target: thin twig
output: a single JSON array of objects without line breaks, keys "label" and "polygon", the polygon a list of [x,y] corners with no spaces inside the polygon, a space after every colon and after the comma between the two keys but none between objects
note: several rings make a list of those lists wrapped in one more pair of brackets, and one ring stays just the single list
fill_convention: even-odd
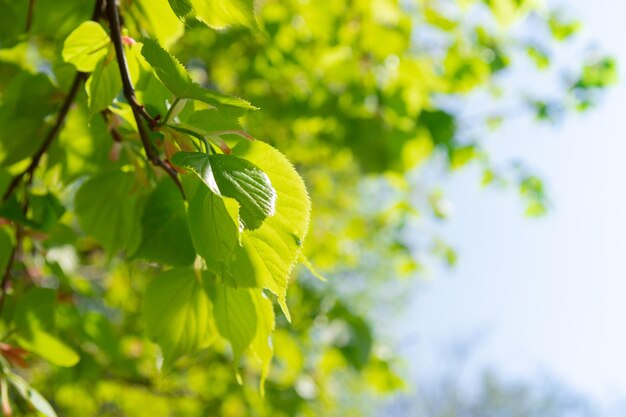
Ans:
[{"label": "thin twig", "polygon": [[13,248],[9,259],[2,277],[2,280],[0,284],[0,288],[2,292],[0,294],[0,317],[3,310],[4,304],[10,281],[12,269],[16,261],[19,256],[21,250],[23,237],[23,231],[21,226],[17,225],[16,228],[16,242]]},{"label": "thin twig", "polygon": [[35,0],[29,0],[28,5],[26,21],[25,30],[27,32],[29,32],[32,26],[33,17],[34,11]]},{"label": "thin twig", "polygon": [[142,120],[143,117],[149,124],[150,128],[154,128],[157,124],[158,120],[150,116],[142,105],[137,101],[133,85],[131,80],[122,40],[121,33],[120,18],[115,0],[106,0],[106,6],[107,16],[109,23],[111,40],[114,46],[120,74],[122,82],[124,95],[131,107],[136,122],[139,135],[146,155],[152,164],[161,168],[170,176],[177,186],[184,198],[184,192],[176,171],[160,158],[148,135]]},{"label": "thin twig", "polygon": [[62,127],[73,102],[81,84],[87,77],[86,73],[77,73],[58,114],[55,123],[49,132],[41,145],[37,151],[32,157],[31,162],[25,170],[13,178],[3,196],[2,201],[7,200],[17,187],[24,177],[28,175],[28,182],[31,182],[34,172],[38,166],[44,154],[45,154]]},{"label": "thin twig", "polygon": [[[15,190],[25,176],[28,175],[28,182],[32,181],[33,175],[42,157],[47,151],[62,127],[80,86],[81,82],[87,79],[89,74],[78,72],[75,77],[70,89],[67,94],[53,126],[37,151],[33,156],[31,162],[26,169],[14,177],[2,197],[2,201],[6,201]],[[92,15],[91,20],[97,20],[101,13],[104,0],[96,0],[95,6]],[[34,8],[34,0],[30,0],[29,6],[27,22],[31,20]],[[27,23],[27,31],[30,24],[31,23]]]},{"label": "thin twig", "polygon": [[[33,179],[34,173],[44,155],[60,131],[63,125],[82,82],[87,79],[87,74],[78,71],[58,114],[55,123],[36,152],[27,168],[19,174],[14,177],[2,197],[2,201],[6,201],[16,189],[24,177],[28,175],[27,184],[31,183]],[[16,242],[2,276],[0,283],[0,316],[3,309],[13,267],[22,250],[23,234],[22,226],[16,224]],[[91,20],[97,20],[101,13],[104,0],[96,0]],[[26,30],[28,31],[31,27],[35,0],[30,0],[29,5]],[[26,213],[28,209],[28,202],[27,198],[22,207],[22,211]]]}]

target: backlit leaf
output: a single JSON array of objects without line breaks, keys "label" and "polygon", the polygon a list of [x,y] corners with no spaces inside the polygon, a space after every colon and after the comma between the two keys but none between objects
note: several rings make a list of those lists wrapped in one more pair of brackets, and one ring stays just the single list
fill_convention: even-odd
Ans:
[{"label": "backlit leaf", "polygon": [[253,28],[257,27],[254,14],[254,0],[191,0],[195,11],[196,15],[209,26],[216,29],[222,29],[232,25],[241,25]]},{"label": "backlit leaf", "polygon": [[255,336],[257,327],[257,317],[256,308],[252,298],[248,290],[241,288],[235,288],[225,285],[218,285],[214,297],[214,312],[216,325],[220,335],[229,341],[232,347],[234,356],[238,360],[251,343]]},{"label": "backlit leaf", "polygon": [[185,205],[180,192],[171,179],[167,178],[160,182],[149,198],[145,206],[141,221],[142,227],[142,240],[135,257],[171,265],[178,265],[182,266],[191,264],[195,258],[195,252],[187,224]]},{"label": "backlit leaf", "polygon": [[146,60],[152,67],[156,75],[172,94],[178,98],[183,98],[192,99],[204,102],[215,107],[219,110],[227,117],[237,117],[243,114],[247,110],[257,109],[246,101],[238,98],[226,96],[211,90],[206,89],[197,84],[192,82],[185,68],[177,59],[164,49],[154,39],[144,38],[143,43],[142,54]]},{"label": "backlit leaf", "polygon": [[202,281],[191,268],[175,268],[159,275],[150,281],[146,289],[144,301],[143,312],[149,337],[161,347],[166,367],[181,356],[191,353],[208,346],[213,340],[216,334],[213,323],[211,302],[203,287]]},{"label": "backlit leaf", "polygon": [[186,193],[189,199],[188,214],[188,223],[191,236],[197,253],[203,257],[209,270],[219,274],[232,255],[238,242],[238,230],[236,222],[230,215],[223,199],[209,190],[196,177],[188,176],[185,180],[185,185],[191,182],[196,183],[192,192],[192,186],[185,186]]},{"label": "backlit leaf", "polygon": [[102,59],[96,66],[94,71],[86,83],[86,87],[89,109],[92,114],[105,109],[111,104],[122,88],[122,83],[118,68],[116,61],[112,60]]},{"label": "backlit leaf", "polygon": [[75,198],[75,209],[79,223],[86,233],[98,240],[109,253],[113,253],[130,245],[139,232],[135,227],[138,191],[134,191],[135,183],[134,174],[116,171],[103,174],[86,181],[77,192]]},{"label": "backlit leaf", "polygon": [[228,267],[228,272],[239,286],[265,288],[276,294],[284,312],[288,314],[285,302],[286,291],[289,274],[298,258],[303,242],[307,233],[311,207],[308,195],[303,181],[289,161],[278,151],[269,145],[259,141],[241,141],[233,150],[233,154],[248,160],[256,165],[268,175],[276,192],[276,210],[274,215],[266,219],[258,230],[244,230],[242,234],[242,246],[237,247],[233,258]]},{"label": "backlit leaf", "polygon": [[240,204],[239,217],[244,228],[254,230],[261,226],[265,219],[274,214],[276,202],[276,194],[268,177],[263,171],[247,160],[233,156],[219,154],[211,155],[195,152],[179,152],[173,156],[172,162],[180,166],[187,167],[197,174],[209,188],[213,192],[219,195],[232,198]]},{"label": "backlit leaf", "polygon": [[73,64],[79,71],[86,72],[92,72],[95,68],[97,63],[107,54],[110,41],[109,36],[99,23],[91,21],[87,21],[78,26],[66,39],[63,46],[62,55],[64,61]]}]

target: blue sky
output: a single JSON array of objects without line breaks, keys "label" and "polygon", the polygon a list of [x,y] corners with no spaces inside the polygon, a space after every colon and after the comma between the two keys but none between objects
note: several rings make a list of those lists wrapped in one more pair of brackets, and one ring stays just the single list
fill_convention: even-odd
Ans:
[{"label": "blue sky", "polygon": [[407,314],[411,325],[403,328],[404,336],[416,335],[415,341],[406,345],[402,353],[410,357],[415,374],[438,372],[442,350],[454,343],[480,338],[470,364],[473,369],[488,367],[515,378],[534,378],[548,372],[580,392],[606,404],[616,397],[626,395],[626,140],[624,124],[626,120],[626,41],[626,2],[611,0],[565,0],[560,2],[584,22],[583,39],[597,43],[605,51],[615,56],[620,64],[620,81],[601,101],[599,106],[587,114],[571,115],[559,126],[539,126],[531,118],[521,118],[508,123],[488,139],[488,146],[497,161],[514,157],[526,160],[546,182],[552,205],[551,212],[545,219],[533,220],[523,217],[520,201],[513,191],[484,190],[478,185],[477,173],[469,172],[453,177],[446,186],[447,195],[457,206],[453,218],[442,226],[443,234],[459,250],[460,264],[454,271],[437,274],[427,285],[421,285]]}]

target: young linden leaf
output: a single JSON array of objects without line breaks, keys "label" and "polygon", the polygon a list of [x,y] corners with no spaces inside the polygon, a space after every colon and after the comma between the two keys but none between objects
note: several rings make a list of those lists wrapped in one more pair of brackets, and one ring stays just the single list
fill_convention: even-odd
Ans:
[{"label": "young linden leaf", "polygon": [[[185,28],[184,24],[168,4],[168,0],[134,0],[133,3],[139,10],[138,22],[143,29],[153,37],[159,40],[162,45],[169,46],[176,42],[184,33]],[[186,1],[176,0],[180,5]]]},{"label": "young linden leaf", "polygon": [[59,165],[64,184],[69,184],[81,177],[89,177],[105,171],[116,164],[108,158],[111,147],[111,136],[107,129],[104,119],[100,117],[92,117],[87,105],[85,96],[81,96],[76,99],[77,104],[69,112],[62,130],[52,144],[48,153],[50,166]]},{"label": "young linden leaf", "polygon": [[289,317],[285,302],[288,277],[298,257],[308,229],[311,207],[305,184],[292,165],[278,150],[260,141],[242,141],[233,148],[233,155],[247,159],[266,173],[276,191],[276,210],[274,215],[266,219],[257,230],[244,230],[241,237],[242,245],[236,247],[234,256],[227,268],[230,275],[239,286],[265,288],[276,294],[284,312]]},{"label": "young linden leaf", "polygon": [[192,10],[192,6],[189,0],[168,0],[170,6],[174,12],[179,18],[183,18],[189,14]]},{"label": "young linden leaf", "polygon": [[98,61],[107,55],[108,47],[110,40],[109,36],[99,23],[91,21],[87,21],[78,26],[66,39],[63,46],[62,55],[64,61],[72,64],[76,67],[78,71],[87,72],[92,72],[95,68]]},{"label": "young linden leaf", "polygon": [[219,187],[215,181],[215,177],[212,169],[210,156],[206,154],[198,152],[178,152],[172,156],[171,161],[174,164],[188,169],[195,173],[206,185],[213,193],[220,195]]},{"label": "young linden leaf", "polygon": [[264,395],[264,383],[269,373],[271,362],[273,355],[273,348],[271,338],[275,328],[275,317],[272,302],[265,295],[262,290],[250,290],[255,306],[258,324],[256,333],[251,345],[251,350],[254,355],[261,365],[261,377],[260,386],[261,394]]},{"label": "young linden leaf", "polygon": [[192,99],[204,102],[215,107],[222,112],[225,117],[238,117],[244,114],[248,110],[252,110],[257,109],[246,101],[238,98],[226,96],[204,88],[199,85],[192,82],[184,66],[174,57],[169,52],[164,49],[153,39],[145,38],[143,41],[142,54],[153,69],[156,75],[159,79],[176,98]]},{"label": "young linden leaf", "polygon": [[76,352],[50,333],[54,326],[54,317],[55,291],[50,289],[36,288],[25,293],[20,300],[15,313],[15,323],[18,330],[18,339],[22,347],[40,356],[55,365],[65,367],[74,366],[80,359]]},{"label": "young linden leaf", "polygon": [[214,313],[215,321],[219,334],[230,342],[235,359],[238,360],[251,343],[255,336],[257,329],[257,316],[255,304],[250,294],[249,290],[241,288],[233,288],[226,285],[218,285],[214,297]]},{"label": "young linden leaf", "polygon": [[276,193],[267,175],[252,163],[244,159],[229,155],[216,154],[211,155],[195,152],[179,152],[172,157],[172,162],[190,169],[198,175],[213,193],[232,198],[240,204],[239,216],[243,227],[250,230],[258,229],[266,218],[274,214],[276,203]]},{"label": "young linden leaf", "polygon": [[222,29],[232,25],[242,25],[251,28],[256,28],[256,24],[254,6],[254,0],[191,0],[193,7],[198,18],[199,18],[209,26],[215,29]]},{"label": "young linden leaf", "polygon": [[185,266],[193,263],[196,255],[187,225],[186,212],[185,206],[179,190],[171,180],[168,178],[161,181],[149,197],[144,209],[141,221],[142,229],[142,240],[135,257],[171,265]]},{"label": "young linden leaf", "polygon": [[159,45],[158,41],[148,38],[142,39],[143,45],[141,52],[143,56],[153,69],[156,75],[159,79],[175,96],[180,97],[190,86],[192,82],[184,66],[173,56],[167,51]]},{"label": "young linden leaf", "polygon": [[224,200],[209,190],[197,178],[190,176],[185,176],[183,183],[189,200],[188,211],[188,226],[196,251],[205,261],[208,269],[217,274],[221,274],[224,266],[231,257],[238,242],[238,226],[229,213]]},{"label": "young linden leaf", "polygon": [[36,390],[32,387],[21,377],[8,369],[3,370],[7,380],[15,389],[21,397],[40,413],[47,417],[57,417],[57,415],[52,407],[46,399]]},{"label": "young linden leaf", "polygon": [[43,195],[30,195],[31,216],[31,220],[37,227],[37,229],[48,232],[56,225],[58,221],[65,212],[65,208],[55,195],[51,193],[47,193]]},{"label": "young linden leaf", "polygon": [[229,155],[216,154],[210,156],[212,170],[221,195],[235,199],[240,205],[239,216],[244,229],[254,230],[258,229],[266,219],[274,214],[276,206],[276,192],[272,186],[269,178],[263,171],[247,160]]},{"label": "young linden leaf", "polygon": [[41,133],[48,128],[47,118],[58,111],[53,98],[60,91],[53,85],[49,76],[45,74],[31,74],[23,70],[18,75],[7,80],[8,84],[2,94],[2,101],[0,105],[0,124],[3,128],[0,132],[0,165],[8,167],[21,160],[32,156],[41,145],[44,137]]},{"label": "young linden leaf", "polygon": [[89,108],[91,115],[105,109],[111,104],[122,88],[122,83],[117,64],[114,60],[102,59],[96,66],[94,71],[87,81],[85,87],[87,92]]},{"label": "young linden leaf", "polygon": [[133,191],[135,184],[135,178],[133,174],[118,171],[114,171],[97,176],[85,182],[78,190],[75,197],[75,211],[79,223],[85,232],[95,238],[110,254],[127,247],[137,238],[138,231],[134,224],[137,217],[137,201],[138,193]]},{"label": "young linden leaf", "polygon": [[211,344],[216,335],[212,317],[212,307],[211,302],[203,287],[203,282],[191,268],[175,268],[159,275],[150,281],[146,289],[143,307],[143,313],[149,337],[162,348],[165,368],[172,364],[181,356],[192,353],[206,347]]},{"label": "young linden leaf", "polygon": [[212,132],[241,130],[242,128],[238,120],[226,119],[218,112],[213,109],[204,109],[196,111],[186,120],[186,124],[190,125],[196,128],[208,133]]}]

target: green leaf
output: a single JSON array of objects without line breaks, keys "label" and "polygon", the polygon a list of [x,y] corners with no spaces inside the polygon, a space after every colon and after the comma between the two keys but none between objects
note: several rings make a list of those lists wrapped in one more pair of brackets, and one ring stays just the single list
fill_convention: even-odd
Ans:
[{"label": "green leaf", "polygon": [[242,25],[252,28],[256,28],[254,8],[254,0],[191,0],[193,6],[196,14],[199,18],[209,26],[215,29],[222,29],[232,25]]},{"label": "green leaf", "polygon": [[58,221],[65,212],[65,208],[55,195],[51,193],[47,193],[43,195],[30,195],[30,202],[32,218],[32,222],[36,224],[38,230],[49,231],[56,225]]},{"label": "green leaf", "polygon": [[135,186],[135,178],[133,174],[118,171],[114,171],[97,176],[85,182],[76,193],[75,200],[75,210],[79,223],[85,232],[95,238],[105,249],[108,253],[112,254],[117,251],[132,246],[133,240],[139,238],[137,229],[134,224],[137,218],[137,202],[138,192],[133,190]]},{"label": "green leaf", "polygon": [[249,110],[257,110],[258,108],[252,105],[247,101],[237,97],[226,96],[215,91],[204,88],[197,84],[193,83],[177,97],[200,101],[210,105],[218,109],[223,116],[229,119],[235,119],[243,115]]},{"label": "green leaf", "polygon": [[9,370],[5,368],[4,373],[8,382],[12,385],[22,398],[30,404],[40,413],[48,417],[57,417],[57,415],[52,407],[46,399],[36,390],[26,382],[23,378]]},{"label": "green leaf", "polygon": [[212,169],[210,156],[206,154],[197,152],[178,152],[172,156],[171,161],[173,164],[190,169],[193,172],[200,178],[213,193],[220,195],[220,190],[215,180],[215,176]]},{"label": "green leaf", "polygon": [[263,224],[264,220],[274,214],[276,206],[276,192],[272,186],[269,178],[263,171],[247,160],[234,156],[217,154],[209,156],[216,184],[219,188],[221,195],[235,199],[240,205],[239,215],[243,227],[250,230],[258,229]]},{"label": "green leaf", "polygon": [[192,6],[189,0],[168,0],[170,6],[176,15],[180,18],[187,16],[192,10]]},{"label": "green leaf", "polygon": [[23,159],[31,156],[41,145],[45,137],[45,133],[49,127],[45,119],[58,111],[57,105],[54,99],[59,90],[53,85],[49,77],[44,74],[31,74],[24,71],[9,80],[1,80],[9,83],[3,91],[0,106],[0,152],[0,163],[4,166],[9,166]]},{"label": "green leaf", "polygon": [[213,109],[204,109],[202,110],[196,111],[186,120],[186,124],[190,125],[207,133],[221,131],[238,130],[242,129],[240,123],[236,120],[228,120],[221,116],[221,114]]},{"label": "green leaf", "polygon": [[173,56],[167,51],[159,45],[158,41],[148,38],[144,38],[141,53],[150,65],[161,82],[177,97],[181,96],[190,86],[192,82],[184,66]]},{"label": "green leaf", "polygon": [[0,217],[13,221],[34,230],[48,232],[55,226],[59,219],[65,213],[65,208],[56,197],[51,192],[43,195],[38,195],[34,194],[29,196],[30,204],[30,209],[27,217],[22,206],[18,201],[16,195],[12,194],[8,199],[0,204]]},{"label": "green leaf", "polygon": [[54,308],[56,294],[54,290],[41,288],[35,288],[25,293],[20,300],[15,313],[15,323],[17,327],[19,336],[18,340],[21,346],[58,366],[67,367],[74,366],[80,359],[77,353],[56,337],[50,333],[54,326]]},{"label": "green leaf", "polygon": [[86,104],[86,95],[81,94],[77,99],[77,105],[72,107],[66,118],[65,124],[57,139],[53,141],[48,154],[50,166],[60,165],[63,184],[69,184],[81,176],[89,177],[105,171],[107,166],[112,166],[116,163],[108,158],[113,143],[105,122],[102,117],[92,117]]},{"label": "green leaf", "polygon": [[171,265],[185,266],[193,263],[196,255],[187,225],[186,209],[180,192],[171,179],[165,178],[157,186],[150,196],[145,206],[141,221],[142,227],[142,240],[135,257]]},{"label": "green leaf", "polygon": [[159,275],[152,280],[146,288],[143,311],[149,337],[161,347],[166,367],[172,364],[180,357],[206,347],[214,340],[216,333],[212,319],[212,306],[208,296],[204,290],[201,278],[195,275],[194,270],[190,268],[176,268]]},{"label": "green leaf", "polygon": [[225,96],[214,91],[208,90],[192,82],[184,66],[174,57],[167,51],[160,46],[157,41],[147,38],[143,40],[142,54],[146,60],[152,67],[156,75],[159,79],[176,98],[183,98],[192,99],[204,102],[213,106],[222,112],[225,117],[237,117],[243,114],[248,110],[257,109],[246,101],[238,98]]},{"label": "green leaf", "polygon": [[257,317],[256,308],[248,289],[235,288],[225,285],[218,285],[216,289],[214,304],[214,313],[216,325],[220,335],[229,341],[232,347],[235,359],[238,360],[251,343],[255,336],[257,328]]},{"label": "green leaf", "polygon": [[78,71],[87,72],[92,72],[95,68],[98,61],[107,55],[110,38],[106,32],[99,23],[91,21],[87,21],[78,26],[66,39],[63,46],[62,55],[64,61],[72,64],[76,67]]},{"label": "green leaf", "polygon": [[233,154],[249,160],[268,175],[276,192],[276,210],[274,215],[266,219],[259,229],[251,231],[244,230],[242,234],[242,245],[236,247],[235,254],[228,267],[228,273],[239,286],[265,288],[276,294],[284,312],[288,316],[285,301],[288,277],[298,257],[308,229],[311,207],[305,184],[292,165],[279,151],[260,141],[241,141],[233,150]]},{"label": "green leaf", "polygon": [[239,217],[243,227],[250,230],[258,229],[266,218],[274,214],[276,203],[276,194],[267,175],[252,163],[244,159],[233,156],[219,154],[211,155],[195,152],[179,152],[172,157],[172,162],[177,165],[189,168],[201,178],[211,191],[219,195],[232,198],[240,204]]},{"label": "green leaf", "polygon": [[258,323],[256,333],[251,345],[251,350],[254,355],[261,365],[261,374],[260,389],[263,396],[264,394],[264,383],[269,373],[271,363],[273,355],[273,347],[271,341],[271,337],[275,328],[275,317],[272,303],[265,295],[262,290],[250,290],[255,305],[257,318]]},{"label": "green leaf", "polygon": [[88,98],[88,104],[91,115],[107,108],[113,101],[119,93],[122,88],[122,83],[117,64],[115,61],[110,61],[107,59],[102,59],[96,66],[94,71],[85,84]]},{"label": "green leaf", "polygon": [[229,213],[224,200],[209,190],[196,177],[186,176],[184,180],[186,193],[189,199],[188,214],[188,224],[190,232],[196,251],[205,261],[208,269],[217,274],[221,274],[224,267],[231,257],[238,242],[238,227]]},{"label": "green leaf", "polygon": [[166,46],[170,46],[180,38],[184,33],[185,25],[168,5],[168,0],[135,0],[132,4],[139,9],[139,13],[132,16],[138,20],[140,27],[153,37],[159,40],[160,43]]}]

